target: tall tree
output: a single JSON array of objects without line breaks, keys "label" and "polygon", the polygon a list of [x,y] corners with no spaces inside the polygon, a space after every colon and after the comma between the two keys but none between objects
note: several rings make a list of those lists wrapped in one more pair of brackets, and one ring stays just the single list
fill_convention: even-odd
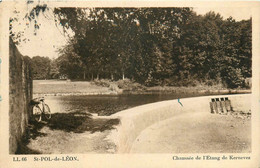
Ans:
[{"label": "tall tree", "polygon": [[47,57],[36,56],[32,58],[32,62],[31,66],[32,64],[33,79],[49,79],[50,77],[50,72],[51,64],[50,66],[51,60]]},{"label": "tall tree", "polygon": [[[160,84],[186,86],[195,84],[195,81],[203,82],[214,81],[216,84],[222,82],[229,87],[234,87],[243,86],[242,80],[251,75],[250,63],[251,59],[251,21],[245,21],[237,22],[231,18],[225,21],[220,15],[213,12],[209,12],[204,16],[197,15],[191,8],[90,8],[86,9],[80,8],[61,8],[55,10],[58,19],[66,29],[71,28],[74,32],[74,36],[71,40],[71,46],[82,66],[91,76],[114,79],[123,78],[127,77],[147,85],[162,85]],[[73,57],[68,54],[68,58]]]}]

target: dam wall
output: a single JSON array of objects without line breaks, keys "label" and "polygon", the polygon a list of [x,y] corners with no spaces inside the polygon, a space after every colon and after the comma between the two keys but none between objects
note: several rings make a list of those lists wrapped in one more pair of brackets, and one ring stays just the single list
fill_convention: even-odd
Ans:
[{"label": "dam wall", "polygon": [[190,113],[191,118],[193,114],[199,112],[211,113],[210,104],[213,98],[226,98],[226,97],[230,100],[233,111],[250,111],[251,107],[251,94],[240,94],[238,95],[221,95],[200,97],[186,98],[181,99],[158,102],[140,106],[119,112],[110,116],[113,118],[120,118],[120,123],[116,128],[113,136],[116,141],[117,149],[117,153],[128,153],[131,149],[133,143],[140,133],[148,127],[156,123],[173,117],[178,115]]}]

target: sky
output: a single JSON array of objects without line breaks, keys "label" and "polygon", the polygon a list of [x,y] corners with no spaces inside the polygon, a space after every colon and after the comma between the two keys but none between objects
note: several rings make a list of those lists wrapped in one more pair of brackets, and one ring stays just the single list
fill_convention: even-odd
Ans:
[{"label": "sky", "polygon": [[198,14],[204,15],[205,14],[210,11],[215,11],[213,12],[218,13],[225,19],[229,18],[231,16],[237,21],[245,20],[250,18],[252,15],[251,8],[242,7],[238,8],[232,8],[232,11],[231,8],[227,8],[223,7],[219,8],[212,8],[208,7],[206,8],[200,7],[198,8],[193,8],[194,11]]},{"label": "sky", "polygon": [[67,40],[66,36],[64,35],[63,30],[61,26],[56,26],[53,17],[47,17],[42,15],[44,14],[40,14],[37,20],[40,25],[40,27],[37,31],[35,36],[34,33],[34,27],[33,23],[29,23],[29,28],[25,30],[24,37],[25,37],[31,41],[26,41],[26,43],[22,42],[18,47],[18,48],[22,55],[26,55],[30,57],[37,56],[45,56],[51,58],[56,58],[59,56],[57,50],[66,44]]},{"label": "sky", "polygon": [[[21,43],[18,47],[18,48],[22,55],[26,55],[30,57],[37,56],[45,56],[51,58],[51,59],[56,58],[59,56],[57,50],[65,45],[68,38],[64,35],[61,26],[56,27],[53,17],[53,16],[50,11],[49,13],[45,14],[45,16],[42,14],[39,15],[38,21],[41,25],[39,30],[37,30],[37,36],[33,35],[34,29],[32,23],[28,23],[31,24],[28,29],[26,29],[25,33],[25,37],[29,39],[30,39],[30,41],[26,41],[26,43]],[[225,19],[231,16],[236,20],[239,21],[245,19],[249,19],[251,16],[250,8],[232,8],[232,10],[229,9],[231,8],[197,8],[193,8],[193,10],[198,14],[199,14],[203,15],[210,11],[213,11],[217,13],[220,13],[223,18]],[[22,28],[22,25],[17,25],[13,26],[19,30],[19,26]]]}]

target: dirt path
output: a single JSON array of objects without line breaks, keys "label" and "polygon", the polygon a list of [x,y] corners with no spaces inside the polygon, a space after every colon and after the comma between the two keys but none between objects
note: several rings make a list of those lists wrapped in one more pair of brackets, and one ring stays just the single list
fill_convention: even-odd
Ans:
[{"label": "dirt path", "polygon": [[137,138],[132,147],[131,152],[134,153],[216,153],[251,152],[251,132],[250,119],[236,118],[230,115],[222,115],[212,114],[201,112],[193,114],[189,113],[178,116],[172,118],[153,125],[144,130]]},{"label": "dirt path", "polygon": [[50,120],[38,123],[39,122],[32,122],[28,131],[27,136],[17,150],[17,154],[53,154],[86,153],[115,153],[116,149],[116,145],[107,138],[111,130],[119,123],[119,119],[112,119],[100,117],[93,117],[89,114],[85,113],[57,113],[52,115],[52,117]]},{"label": "dirt path", "polygon": [[36,150],[40,153],[45,154],[65,154],[74,153],[72,154],[79,153],[114,153],[115,151],[115,146],[113,143],[106,139],[106,137],[109,133],[109,131],[91,133],[90,131],[85,131],[87,132],[81,133],[66,132],[59,130],[51,130],[47,127],[43,127],[40,132],[47,135],[45,136],[38,137],[35,139],[30,141],[30,143],[26,146],[32,150]]}]

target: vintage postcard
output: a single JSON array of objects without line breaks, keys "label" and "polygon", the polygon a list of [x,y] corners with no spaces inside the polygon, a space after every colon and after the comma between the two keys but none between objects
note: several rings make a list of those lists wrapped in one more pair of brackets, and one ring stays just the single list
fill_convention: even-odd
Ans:
[{"label": "vintage postcard", "polygon": [[28,1],[19,2],[11,1],[0,2],[0,35],[1,97],[0,130],[1,136],[0,167],[16,168],[61,167],[202,167],[239,167],[260,168],[260,140],[259,136],[260,120],[259,78],[260,30],[260,3],[252,1],[241,2],[233,1],[109,1]]}]

